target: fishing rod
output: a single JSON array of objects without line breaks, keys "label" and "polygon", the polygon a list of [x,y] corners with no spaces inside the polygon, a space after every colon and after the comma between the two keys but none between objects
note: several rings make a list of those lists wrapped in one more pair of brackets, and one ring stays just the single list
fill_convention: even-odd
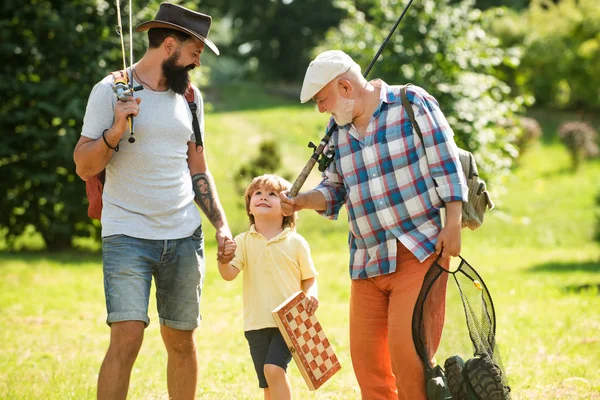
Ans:
[{"label": "fishing rod", "polygon": [[[318,146],[311,142],[309,143],[309,147],[314,149],[313,154],[293,184],[289,192],[289,197],[295,197],[299,192],[302,186],[308,177],[315,164],[318,162],[320,171],[324,171],[333,160],[334,154],[333,145],[324,155],[323,152],[329,141],[333,132],[337,128],[337,124],[334,122],[320,142]],[[414,0],[410,0],[379,49],[363,74],[365,79],[369,73],[384,49],[387,45],[391,38],[413,1]]]},{"label": "fishing rod", "polygon": [[[126,101],[128,97],[133,97],[134,92],[144,89],[142,85],[133,88],[133,47],[132,24],[132,0],[129,0],[129,39],[130,61],[130,69],[129,76],[127,75],[126,54],[124,40],[122,23],[119,0],[116,0],[117,16],[117,20],[118,24],[116,28],[117,33],[120,37],[123,61],[123,74],[120,76],[114,76],[113,90],[118,100]],[[131,137],[128,140],[130,144],[135,142],[134,133],[134,116],[129,114],[128,119]]]}]

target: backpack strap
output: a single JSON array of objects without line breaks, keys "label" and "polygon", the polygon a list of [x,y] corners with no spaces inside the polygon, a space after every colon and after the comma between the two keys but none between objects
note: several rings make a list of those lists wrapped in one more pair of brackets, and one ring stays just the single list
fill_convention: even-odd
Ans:
[{"label": "backpack strap", "polygon": [[408,84],[401,86],[400,93],[403,106],[406,111],[408,115],[414,130],[415,130],[424,146],[423,137],[420,128],[416,120],[412,106],[407,96],[407,87],[412,84],[408,83]]},{"label": "backpack strap", "polygon": [[[425,157],[428,163],[429,163],[421,130],[416,120],[412,106],[407,96],[407,87],[412,84],[409,83],[401,86],[400,93],[403,107],[408,115],[412,126],[414,130],[420,138],[422,144]],[[446,217],[446,211],[445,206],[440,209],[440,215],[442,227],[446,226],[445,225]],[[436,188],[438,187],[438,184],[432,176],[432,179]]]},{"label": "backpack strap", "polygon": [[199,122],[197,116],[197,105],[195,101],[195,92],[194,87],[191,82],[190,82],[185,93],[185,97],[189,107],[192,114],[193,121],[192,122],[196,143],[196,148],[201,147],[203,150],[203,143],[202,136],[200,131]]}]

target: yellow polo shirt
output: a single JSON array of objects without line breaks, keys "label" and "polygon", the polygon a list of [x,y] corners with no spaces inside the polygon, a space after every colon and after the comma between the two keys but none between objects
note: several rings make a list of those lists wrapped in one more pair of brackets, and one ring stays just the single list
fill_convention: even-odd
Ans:
[{"label": "yellow polo shirt", "polygon": [[237,248],[231,264],[243,273],[243,287],[244,331],[277,327],[270,312],[294,293],[302,290],[301,281],[317,276],[307,242],[300,234],[286,227],[280,234],[269,240],[255,230],[254,224],[249,231],[240,234],[235,237]]}]

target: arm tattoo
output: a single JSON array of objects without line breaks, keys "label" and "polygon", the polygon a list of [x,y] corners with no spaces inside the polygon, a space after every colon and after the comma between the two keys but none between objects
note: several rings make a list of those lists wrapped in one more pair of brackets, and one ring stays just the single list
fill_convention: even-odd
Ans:
[{"label": "arm tattoo", "polygon": [[204,173],[199,173],[192,176],[193,189],[195,193],[195,199],[197,203],[213,225],[223,220],[219,206],[216,200],[216,193],[215,193],[208,175]]}]

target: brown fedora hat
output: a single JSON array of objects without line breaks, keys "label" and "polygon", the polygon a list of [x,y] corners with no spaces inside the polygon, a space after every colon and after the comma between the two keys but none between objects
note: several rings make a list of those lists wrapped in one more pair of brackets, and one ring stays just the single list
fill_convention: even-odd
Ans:
[{"label": "brown fedora hat", "polygon": [[215,54],[220,55],[219,51],[217,47],[208,37],[209,32],[212,22],[212,18],[208,15],[193,11],[183,7],[170,3],[162,2],[154,20],[148,21],[141,24],[136,27],[136,32],[146,31],[152,28],[168,28],[181,31],[193,36],[205,43]]}]

